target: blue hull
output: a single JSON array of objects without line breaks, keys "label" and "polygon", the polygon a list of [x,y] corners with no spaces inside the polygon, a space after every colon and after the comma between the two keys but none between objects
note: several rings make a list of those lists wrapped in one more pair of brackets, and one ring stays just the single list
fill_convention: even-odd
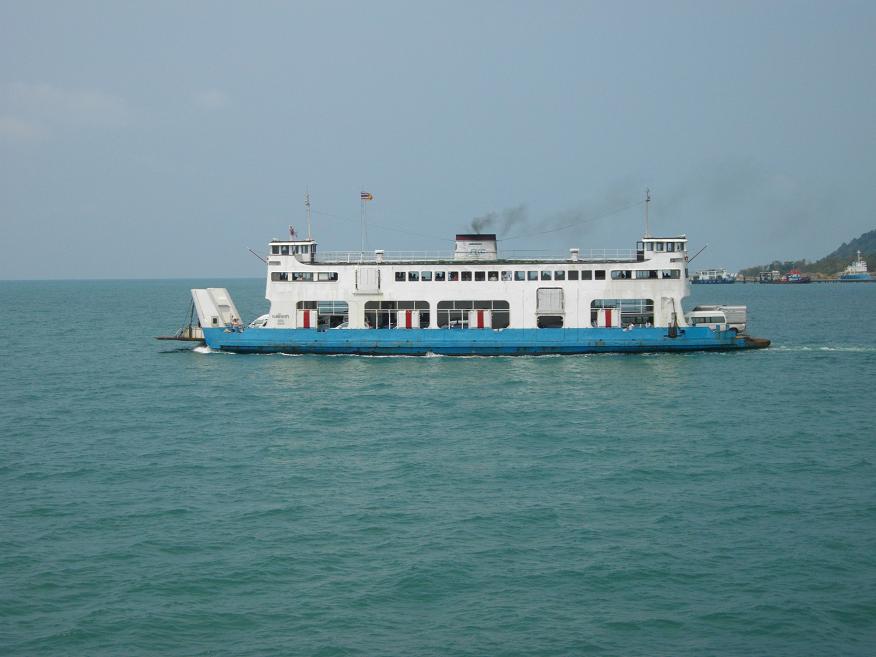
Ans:
[{"label": "blue hull", "polygon": [[873,279],[869,273],[861,273],[859,274],[848,274],[840,276],[840,280],[845,281],[870,281]]},{"label": "blue hull", "polygon": [[713,350],[735,350],[768,346],[768,341],[757,341],[737,335],[735,330],[717,332],[705,327],[691,327],[680,329],[677,337],[671,338],[665,328],[638,328],[628,331],[615,328],[565,329],[507,329],[501,330],[467,329],[347,329],[320,331],[309,329],[278,329],[248,328],[237,333],[218,328],[204,329],[205,342],[212,349],[241,353],[396,355],[533,355],[632,352],[636,353]]}]

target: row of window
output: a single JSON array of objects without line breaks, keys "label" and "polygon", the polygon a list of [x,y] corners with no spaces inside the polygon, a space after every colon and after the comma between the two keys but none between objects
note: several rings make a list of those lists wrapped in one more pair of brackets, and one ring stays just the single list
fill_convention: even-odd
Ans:
[{"label": "row of window", "polygon": [[[510,327],[510,303],[504,300],[455,300],[438,302],[435,327],[440,328],[469,328],[470,311],[484,310],[489,312],[490,328],[499,329]],[[407,301],[368,301],[365,305],[365,325],[370,328],[396,328],[399,322],[398,314],[401,310],[418,310],[420,327],[427,328],[431,326],[430,304],[426,301],[411,300]],[[654,321],[654,303],[652,299],[598,299],[591,302],[591,325],[596,326],[598,311],[605,308],[618,309],[622,325],[651,326]],[[346,301],[301,301],[296,304],[299,310],[317,310],[319,328],[333,328],[347,324],[349,320],[349,308]],[[562,328],[564,324],[563,314],[538,313],[537,326],[541,328]],[[562,313],[561,308],[550,311]]]},{"label": "row of window", "polygon": [[311,282],[316,281],[321,282],[334,282],[338,281],[338,272],[271,272],[271,281]]},{"label": "row of window", "polygon": [[311,245],[307,244],[301,245],[281,245],[273,244],[271,247],[271,255],[287,255],[308,254],[316,251],[316,245],[314,244],[311,252]]},{"label": "row of window", "polygon": [[644,251],[665,252],[681,252],[685,250],[685,242],[675,242],[671,241],[667,242],[659,241],[644,241]]},{"label": "row of window", "polygon": [[[443,272],[421,271],[395,272],[395,282],[462,281],[486,281],[490,282],[505,281],[549,281],[606,280],[606,270],[581,270],[501,271],[457,271]],[[681,269],[666,269],[664,270],[611,270],[611,280],[637,279],[680,279]]]},{"label": "row of window", "polygon": [[666,269],[662,270],[612,270],[611,275],[612,280],[630,280],[634,279],[638,280],[647,279],[677,279],[681,277],[681,273],[679,269]]},{"label": "row of window", "polygon": [[[395,282],[426,282],[487,281],[491,282],[504,281],[549,281],[606,280],[606,270],[504,271],[434,271],[421,271],[395,272]],[[665,269],[663,270],[612,270],[610,274],[612,280],[673,279],[681,278],[681,269]],[[271,272],[271,280],[277,282],[337,282],[338,272]]]}]

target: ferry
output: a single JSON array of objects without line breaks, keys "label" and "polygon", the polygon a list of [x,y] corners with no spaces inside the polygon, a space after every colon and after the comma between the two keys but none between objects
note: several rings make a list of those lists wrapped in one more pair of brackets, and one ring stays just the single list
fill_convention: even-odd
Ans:
[{"label": "ferry", "polygon": [[866,261],[862,258],[861,251],[858,249],[856,260],[851,263],[842,273],[839,278],[842,281],[872,281],[873,279],[868,270]]},{"label": "ferry", "polygon": [[694,284],[732,284],[736,282],[736,276],[727,272],[727,269],[712,269],[699,271],[693,274],[690,281]]},{"label": "ferry", "polygon": [[268,244],[265,294],[270,310],[245,326],[234,302],[225,288],[193,289],[191,323],[169,339],[203,341],[211,350],[241,353],[498,356],[511,355],[583,354],[606,352],[674,352],[704,350],[738,350],[767,347],[769,340],[750,337],[746,332],[746,307],[732,306],[732,318],[718,306],[702,307],[686,317],[682,305],[690,290],[686,235],[657,237],[646,234],[631,250],[582,250],[575,247],[556,257],[532,258],[530,254],[500,253],[495,234],[456,234],[453,253],[365,251],[321,252],[314,238],[299,239],[290,231],[289,239],[274,239]]}]

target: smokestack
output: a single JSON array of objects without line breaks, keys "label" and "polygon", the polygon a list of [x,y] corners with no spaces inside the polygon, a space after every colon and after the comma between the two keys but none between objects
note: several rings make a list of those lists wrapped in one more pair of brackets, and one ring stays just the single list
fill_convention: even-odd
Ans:
[{"label": "smokestack", "polygon": [[492,261],[497,260],[497,246],[495,234],[457,234],[455,244],[454,259],[462,261]]}]

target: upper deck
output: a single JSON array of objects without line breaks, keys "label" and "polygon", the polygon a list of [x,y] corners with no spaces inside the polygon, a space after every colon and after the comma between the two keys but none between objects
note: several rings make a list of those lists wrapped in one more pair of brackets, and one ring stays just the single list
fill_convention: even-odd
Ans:
[{"label": "upper deck", "polygon": [[[594,263],[617,262],[637,262],[637,252],[632,249],[593,249],[582,253],[575,248],[568,253],[561,254],[540,250],[518,250],[506,251],[492,260],[462,260],[468,264],[531,264],[569,262]],[[437,251],[389,251],[377,250],[364,252],[360,251],[332,251],[320,252],[314,260],[314,264],[457,264],[461,261],[453,252]]]},{"label": "upper deck", "polygon": [[656,254],[669,253],[685,253],[687,248],[686,236],[662,237],[647,237],[638,242],[635,249],[588,249],[570,248],[567,253],[559,253],[542,250],[511,250],[498,253],[496,235],[457,235],[455,251],[387,251],[380,249],[369,251],[334,251],[318,252],[315,240],[273,240],[269,246],[269,258],[289,256],[300,263],[314,265],[355,265],[368,264],[419,265],[496,264],[617,263],[643,262]]}]

